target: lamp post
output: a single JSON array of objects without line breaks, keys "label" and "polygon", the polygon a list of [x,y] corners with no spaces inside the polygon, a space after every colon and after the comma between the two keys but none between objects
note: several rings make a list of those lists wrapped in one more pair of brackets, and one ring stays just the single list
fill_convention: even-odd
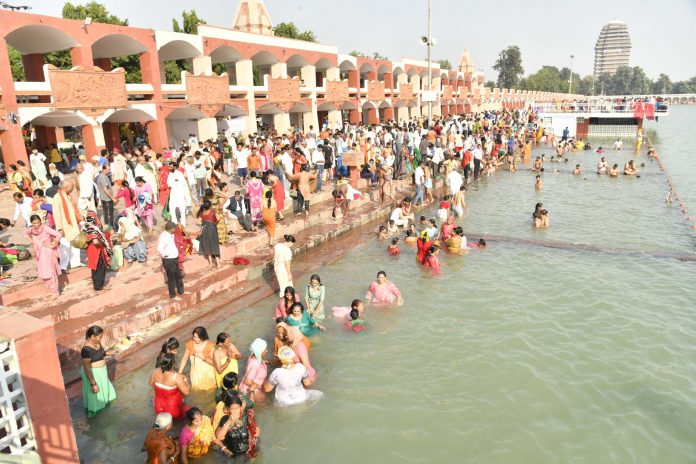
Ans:
[{"label": "lamp post", "polygon": [[[428,0],[428,62],[428,90],[432,92],[432,60],[431,56],[432,46],[431,26],[432,20],[432,0]],[[429,94],[428,111],[428,116],[429,124],[432,124],[432,99]]]},{"label": "lamp post", "polygon": [[569,85],[569,89],[568,94],[570,95],[572,92],[572,85],[573,63],[574,55],[570,55],[570,60],[571,58],[570,64],[570,68]]}]

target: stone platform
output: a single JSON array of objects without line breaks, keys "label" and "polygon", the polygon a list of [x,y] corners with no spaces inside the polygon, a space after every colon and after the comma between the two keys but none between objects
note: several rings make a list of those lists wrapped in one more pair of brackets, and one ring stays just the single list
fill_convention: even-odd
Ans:
[{"label": "stone platform", "polygon": [[[166,336],[177,335],[185,340],[195,321],[203,321],[205,316],[224,306],[225,317],[248,305],[277,291],[277,285],[272,267],[273,251],[268,245],[266,233],[234,233],[229,244],[221,247],[221,265],[219,269],[210,268],[202,256],[195,255],[188,257],[185,263],[185,279],[186,294],[178,301],[169,299],[159,259],[156,255],[156,235],[147,239],[149,262],[144,265],[135,263],[128,270],[107,274],[107,286],[99,293],[92,289],[89,269],[81,268],[70,273],[61,296],[57,298],[50,296],[41,282],[35,281],[2,293],[3,302],[10,302],[14,308],[53,324],[64,378],[69,396],[79,395],[81,386],[79,374],[80,365],[79,352],[84,340],[84,332],[89,325],[99,325],[105,329],[104,346],[116,348],[114,375],[118,377],[151,361]],[[331,219],[334,201],[329,190],[316,194],[309,215],[295,216],[285,210],[286,220],[277,224],[276,238],[288,233],[296,236],[295,254],[304,254],[325,242],[335,240],[349,232],[373,234],[376,226],[373,221],[383,221],[393,208],[394,199],[388,198],[384,205],[379,205],[379,191],[362,183],[360,187],[366,199],[352,202],[348,218]],[[394,198],[400,199],[413,192],[409,181],[394,181]],[[313,259],[315,263],[331,256],[334,248],[323,248]],[[231,260],[237,256],[243,256],[251,260],[248,266],[235,266]],[[341,249],[348,249],[357,242],[345,243]],[[302,270],[294,264],[293,269],[297,272]],[[217,310],[216,319],[222,317]]]}]

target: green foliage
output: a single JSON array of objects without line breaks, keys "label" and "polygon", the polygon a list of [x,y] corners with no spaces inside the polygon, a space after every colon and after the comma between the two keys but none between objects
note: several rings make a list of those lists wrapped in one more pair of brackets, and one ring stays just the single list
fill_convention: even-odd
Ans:
[{"label": "green foliage", "polygon": [[515,88],[518,84],[524,72],[522,65],[522,59],[519,47],[515,46],[510,46],[500,52],[493,69],[498,71],[498,78],[497,83],[499,88]]},{"label": "green foliage", "polygon": [[52,52],[44,54],[44,59],[45,63],[53,65],[60,69],[69,70],[72,68],[72,61],[69,49],[56,52]]},{"label": "green foliage", "polygon": [[312,42],[316,42],[317,38],[315,32],[310,30],[300,31],[294,23],[294,22],[282,22],[273,27],[273,32],[275,36],[281,37]]},{"label": "green foliage", "polygon": [[672,93],[672,89],[673,85],[671,79],[665,74],[663,73],[659,75],[657,80],[652,83],[652,87],[651,89],[652,93],[667,94]]},{"label": "green foliage", "polygon": [[494,82],[495,81],[489,80],[485,82],[484,86],[492,89],[496,87],[496,83]]},{"label": "green foliage", "polygon": [[81,5],[77,4],[73,5],[70,1],[65,3],[62,10],[62,17],[68,19],[83,20],[88,17],[92,18],[93,22],[117,25],[128,26],[128,19],[123,20],[116,16],[109,13],[105,5],[94,1]]},{"label": "green foliage", "polygon": [[442,59],[438,61],[439,64],[441,69],[450,70],[452,69],[452,66],[448,59]]},{"label": "green foliage", "polygon": [[354,57],[360,57],[378,60],[389,60],[389,58],[383,55],[382,55],[378,52],[374,52],[370,55],[359,51],[353,50],[348,54]]},{"label": "green foliage", "polygon": [[183,28],[175,18],[172,19],[172,28],[174,32],[181,32],[194,35],[198,33],[198,24],[207,24],[206,21],[198,17],[195,9],[188,11],[184,10],[182,13],[182,22]]},{"label": "green foliage", "polygon": [[22,62],[22,56],[20,52],[14,48],[9,45],[7,45],[8,52],[12,75],[14,81],[25,81],[26,78]]},{"label": "green foliage", "polygon": [[186,71],[191,72],[191,68],[189,64],[186,60],[177,60],[173,61],[168,61],[164,63],[165,75],[166,84],[182,84],[181,73],[182,71]]}]

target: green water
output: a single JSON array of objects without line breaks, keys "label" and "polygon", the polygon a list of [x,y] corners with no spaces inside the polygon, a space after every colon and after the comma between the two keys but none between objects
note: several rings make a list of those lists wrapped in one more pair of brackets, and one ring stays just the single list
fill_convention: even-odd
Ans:
[{"label": "green water", "polygon": [[[368,333],[348,334],[335,321],[327,320],[328,331],[314,340],[310,358],[320,377],[314,388],[324,391],[325,397],[315,405],[281,410],[270,405],[258,407],[258,421],[262,431],[258,463],[536,463],[693,463],[696,459],[696,402],[694,398],[696,371],[696,264],[656,255],[613,252],[622,249],[690,255],[694,252],[692,233],[678,207],[665,205],[666,175],[646,159],[641,178],[602,179],[593,174],[598,155],[585,152],[558,166],[562,173],[545,172],[543,192],[535,192],[531,172],[500,173],[479,183],[467,194],[471,213],[460,222],[466,231],[539,241],[540,245],[549,240],[599,245],[612,253],[550,248],[507,240],[492,242],[489,248],[463,257],[442,256],[443,276],[436,278],[415,265],[414,250],[402,246],[401,257],[387,256],[385,243],[371,240],[317,271],[327,286],[327,307],[348,305],[353,298],[361,297],[377,271],[383,269],[404,293],[405,305],[395,309],[367,308]],[[83,462],[144,462],[141,444],[153,418],[148,366],[116,382],[119,401],[88,423],[77,404],[72,407]],[[685,202],[696,209],[695,157],[679,142],[696,121],[696,107],[674,107],[669,118],[650,126],[668,170]],[[256,335],[272,341],[270,321],[276,299],[271,297],[208,329],[213,335],[223,329],[231,333],[236,345],[245,348]],[[543,232],[529,227],[535,202],[542,201],[550,212],[551,227]],[[622,165],[632,154],[608,152],[608,160]],[[586,180],[568,174],[577,160],[586,170]],[[211,411],[210,398],[193,396],[189,402]],[[225,462],[215,450],[199,463]]]}]

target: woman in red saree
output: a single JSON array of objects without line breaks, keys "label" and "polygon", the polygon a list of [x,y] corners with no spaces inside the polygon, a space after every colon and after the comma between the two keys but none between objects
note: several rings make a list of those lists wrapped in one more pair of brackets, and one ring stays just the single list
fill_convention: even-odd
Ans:
[{"label": "woman in red saree", "polygon": [[167,164],[163,164],[159,171],[159,201],[161,206],[165,208],[168,198],[169,188],[167,184],[167,180],[170,172],[169,165]]},{"label": "woman in red saree", "polygon": [[167,412],[176,420],[184,418],[186,411],[190,408],[185,405],[184,398],[186,395],[190,394],[191,388],[188,378],[183,374],[178,373],[175,369],[175,355],[169,353],[162,356],[159,367],[155,368],[150,377],[149,385],[153,387],[155,396],[154,401],[154,409],[156,414]]},{"label": "woman in red saree", "polygon": [[178,257],[178,262],[180,270],[183,272],[183,264],[186,256],[190,255],[193,249],[193,245],[192,241],[181,224],[177,224],[174,235],[175,244],[179,252]]}]

